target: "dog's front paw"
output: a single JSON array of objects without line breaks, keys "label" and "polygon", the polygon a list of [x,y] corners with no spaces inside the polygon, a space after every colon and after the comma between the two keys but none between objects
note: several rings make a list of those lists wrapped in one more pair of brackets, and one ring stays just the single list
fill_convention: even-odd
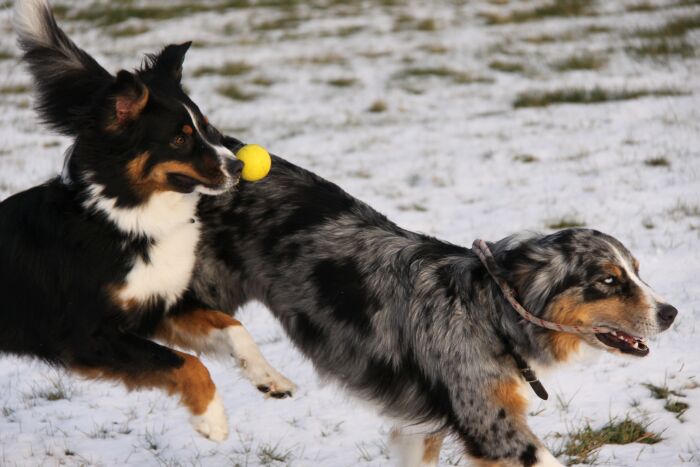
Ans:
[{"label": "dog's front paw", "polygon": [[194,429],[207,438],[213,441],[220,442],[228,438],[228,425],[227,416],[222,402],[218,394],[219,393],[215,393],[214,397],[203,414],[195,415],[190,419]]},{"label": "dog's front paw", "polygon": [[295,384],[279,373],[273,370],[265,373],[264,375],[259,375],[257,378],[253,379],[253,383],[260,392],[264,393],[266,397],[281,399],[293,396],[297,389]]}]

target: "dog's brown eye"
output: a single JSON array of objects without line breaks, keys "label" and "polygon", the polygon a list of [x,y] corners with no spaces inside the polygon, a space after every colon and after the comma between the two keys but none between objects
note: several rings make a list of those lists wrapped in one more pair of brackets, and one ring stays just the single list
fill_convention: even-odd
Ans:
[{"label": "dog's brown eye", "polygon": [[172,144],[175,146],[181,146],[185,144],[186,140],[184,136],[180,135],[179,135],[174,138],[173,137]]},{"label": "dog's brown eye", "polygon": [[602,280],[602,282],[606,285],[614,285],[617,281],[617,279],[616,278],[612,276],[609,276]]}]

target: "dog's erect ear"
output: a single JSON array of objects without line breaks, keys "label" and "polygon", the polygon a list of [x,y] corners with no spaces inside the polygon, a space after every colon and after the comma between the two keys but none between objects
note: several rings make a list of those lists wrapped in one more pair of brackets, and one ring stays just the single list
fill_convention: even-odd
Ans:
[{"label": "dog's erect ear", "polygon": [[183,64],[185,56],[192,43],[191,41],[177,45],[168,45],[158,55],[153,58],[153,71],[158,74],[174,79],[179,83],[181,81]]},{"label": "dog's erect ear", "polygon": [[111,128],[122,128],[137,120],[148,103],[149,95],[148,89],[137,76],[125,70],[121,70],[117,75],[116,80],[112,87],[110,94],[110,102],[113,107],[110,113],[113,116],[108,125]]}]

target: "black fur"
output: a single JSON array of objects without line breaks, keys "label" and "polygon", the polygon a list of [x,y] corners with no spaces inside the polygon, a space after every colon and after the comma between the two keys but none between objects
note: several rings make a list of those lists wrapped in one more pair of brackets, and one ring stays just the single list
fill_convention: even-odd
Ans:
[{"label": "black fur", "polygon": [[[184,362],[174,351],[145,339],[168,309],[164,298],[156,294],[145,303],[132,303],[127,311],[113,291],[124,285],[129,272],[139,260],[150,265],[151,252],[163,238],[137,225],[130,229],[119,223],[117,209],[139,208],[147,204],[157,193],[146,191],[139,177],[145,177],[160,164],[173,162],[190,167],[202,179],[181,191],[159,180],[158,192],[190,192],[200,185],[230,187],[222,182],[229,177],[212,145],[204,142],[221,138],[212,127],[207,128],[208,139],[195,132],[182,134],[183,125],[204,125],[202,116],[180,86],[181,66],[189,44],[167,46],[161,53],[150,57],[141,69],[133,73],[122,70],[114,77],[71,41],[58,26],[47,3],[41,0],[17,3],[16,25],[24,58],[34,78],[38,113],[50,127],[75,138],[65,175],[5,199],[0,205],[0,297],[0,351],[40,358],[52,364],[81,369],[105,369],[115,374],[136,376],[178,367]],[[136,176],[128,176],[129,164],[145,152],[150,156]],[[196,195],[192,200],[192,214],[181,222],[195,222]],[[195,123],[182,104],[194,108]]]}]

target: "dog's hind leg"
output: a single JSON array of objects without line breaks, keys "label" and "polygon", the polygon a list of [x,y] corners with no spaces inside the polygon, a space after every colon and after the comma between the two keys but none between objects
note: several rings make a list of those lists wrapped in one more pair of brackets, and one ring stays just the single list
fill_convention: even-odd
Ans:
[{"label": "dog's hind leg", "polygon": [[432,433],[428,434],[420,433],[411,433],[401,428],[397,427],[392,432],[391,437],[391,441],[394,446],[398,456],[397,462],[397,466],[402,467],[437,467],[444,437],[442,433]]},{"label": "dog's hind leg", "polygon": [[80,343],[76,348],[68,352],[65,362],[72,370],[85,377],[95,379],[115,380],[124,383],[129,389],[158,388],[179,396],[182,402],[189,410],[192,416],[191,421],[195,429],[203,435],[215,441],[222,441],[228,437],[228,421],[223,404],[207,369],[197,357],[176,351],[139,337],[127,334],[106,333]]},{"label": "dog's hind leg", "polygon": [[283,398],[292,396],[297,387],[268,363],[249,333],[239,321],[224,313],[204,308],[194,308],[196,309],[180,310],[167,316],[156,330],[154,337],[169,343],[201,353],[207,354],[233,356],[244,374],[258,390],[273,398]]}]

